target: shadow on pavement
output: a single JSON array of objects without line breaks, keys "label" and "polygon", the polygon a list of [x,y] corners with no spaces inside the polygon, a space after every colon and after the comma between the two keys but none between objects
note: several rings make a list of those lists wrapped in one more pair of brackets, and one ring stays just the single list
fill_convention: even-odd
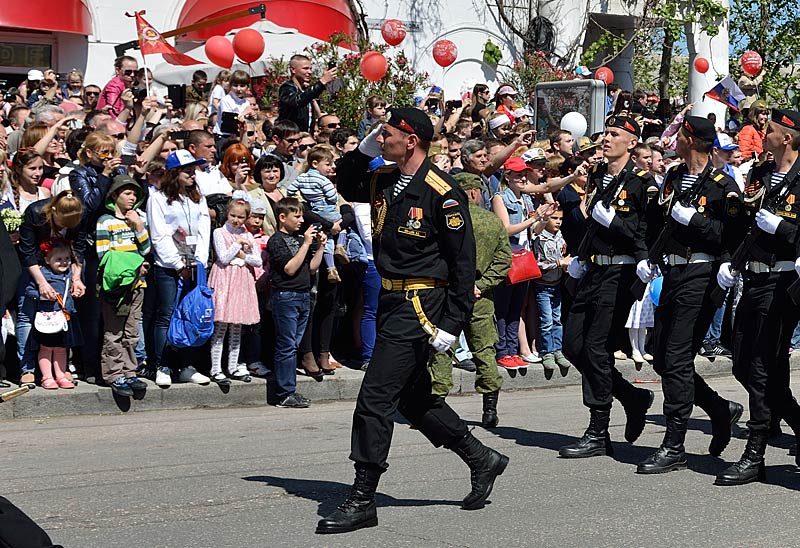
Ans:
[{"label": "shadow on pavement", "polygon": [[[310,480],[294,478],[286,478],[271,476],[250,476],[242,478],[247,481],[261,482],[267,485],[284,489],[288,494],[315,501],[319,504],[317,512],[319,516],[326,516],[333,512],[349,493],[351,486],[342,483],[323,480]],[[376,499],[377,507],[436,506],[461,506],[462,501],[419,499],[399,499],[377,492]]]}]

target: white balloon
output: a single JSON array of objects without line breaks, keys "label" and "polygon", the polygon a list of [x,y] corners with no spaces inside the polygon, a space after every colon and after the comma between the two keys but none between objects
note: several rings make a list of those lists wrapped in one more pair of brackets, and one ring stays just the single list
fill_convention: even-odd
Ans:
[{"label": "white balloon", "polygon": [[569,131],[576,140],[585,135],[588,128],[588,123],[585,117],[581,113],[573,111],[565,114],[560,121],[560,129],[562,130]]}]

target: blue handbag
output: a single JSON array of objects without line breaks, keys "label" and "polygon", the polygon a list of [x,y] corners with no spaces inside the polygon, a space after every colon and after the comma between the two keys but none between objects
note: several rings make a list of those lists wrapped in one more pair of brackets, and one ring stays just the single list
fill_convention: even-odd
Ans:
[{"label": "blue handbag", "polygon": [[169,344],[176,348],[198,347],[203,345],[211,336],[214,330],[214,308],[213,297],[214,289],[207,286],[205,267],[197,262],[197,285],[182,300],[180,297],[183,286],[183,280],[179,278],[175,304],[167,334],[167,340]]}]

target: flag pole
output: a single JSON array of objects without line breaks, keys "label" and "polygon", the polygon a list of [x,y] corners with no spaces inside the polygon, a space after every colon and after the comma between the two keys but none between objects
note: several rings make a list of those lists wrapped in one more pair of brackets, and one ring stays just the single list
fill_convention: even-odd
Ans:
[{"label": "flag pole", "polygon": [[149,79],[149,69],[147,65],[146,58],[146,54],[142,53],[143,64],[146,89],[147,97],[150,97],[151,95]]}]

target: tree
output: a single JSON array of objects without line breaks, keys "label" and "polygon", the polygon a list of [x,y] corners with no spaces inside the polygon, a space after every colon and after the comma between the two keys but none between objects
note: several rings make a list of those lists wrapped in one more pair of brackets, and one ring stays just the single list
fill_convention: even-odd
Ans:
[{"label": "tree", "polygon": [[[760,87],[761,96],[773,104],[788,106],[792,103],[788,89],[797,93],[800,83],[800,71],[797,64],[800,59],[800,18],[797,12],[797,0],[738,0],[731,11],[730,32],[733,54],[738,59],[744,51],[751,50],[757,51],[763,58],[763,81]],[[738,75],[743,74],[738,63],[731,63],[732,72]]]}]

